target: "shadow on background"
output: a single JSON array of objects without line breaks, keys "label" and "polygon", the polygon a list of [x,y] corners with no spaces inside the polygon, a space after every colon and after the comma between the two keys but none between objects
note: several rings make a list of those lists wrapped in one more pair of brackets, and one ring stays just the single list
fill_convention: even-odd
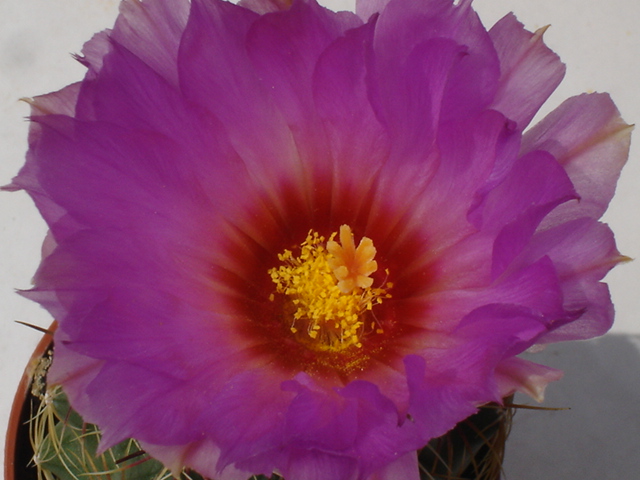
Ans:
[{"label": "shadow on background", "polygon": [[[628,480],[640,478],[640,355],[640,336],[610,335],[598,339],[549,346],[542,352],[526,356],[530,360],[563,370],[566,374],[561,381],[548,385],[544,407],[570,407],[564,411],[544,411],[518,410],[514,419],[512,431],[507,443],[504,480]],[[536,404],[527,397],[516,396],[515,403]]]}]

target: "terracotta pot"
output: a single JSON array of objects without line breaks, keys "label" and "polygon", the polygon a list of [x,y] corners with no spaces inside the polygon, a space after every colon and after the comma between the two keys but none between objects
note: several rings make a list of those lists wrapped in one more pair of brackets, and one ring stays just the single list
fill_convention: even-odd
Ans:
[{"label": "terracotta pot", "polygon": [[49,333],[45,333],[33,353],[25,369],[12,404],[5,443],[4,462],[4,480],[37,480],[37,471],[31,462],[33,453],[29,437],[29,427],[28,423],[32,410],[32,405],[34,398],[31,394],[32,379],[39,361],[52,347],[53,343],[52,332],[58,327],[55,321],[49,329]]}]

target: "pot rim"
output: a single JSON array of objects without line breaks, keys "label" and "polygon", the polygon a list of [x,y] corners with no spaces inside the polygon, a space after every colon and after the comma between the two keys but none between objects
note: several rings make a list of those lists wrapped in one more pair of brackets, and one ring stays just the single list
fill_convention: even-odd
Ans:
[{"label": "pot rim", "polygon": [[18,480],[15,475],[16,459],[16,448],[18,432],[21,426],[21,415],[31,387],[32,379],[40,359],[51,345],[53,340],[53,334],[58,326],[55,320],[45,332],[33,352],[26,366],[20,381],[13,400],[10,412],[8,426],[5,438],[4,461],[4,480]]}]

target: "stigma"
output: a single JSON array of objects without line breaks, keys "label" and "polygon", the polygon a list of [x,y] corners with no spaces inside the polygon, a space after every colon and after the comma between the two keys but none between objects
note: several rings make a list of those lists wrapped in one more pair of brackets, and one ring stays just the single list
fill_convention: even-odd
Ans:
[{"label": "stigma", "polygon": [[374,280],[371,276],[379,269],[374,259],[377,252],[371,239],[363,237],[356,248],[352,231],[348,225],[342,225],[339,231],[330,235],[328,241],[317,232],[310,230],[306,238],[300,245],[296,257],[292,250],[286,250],[277,256],[283,265],[268,270],[269,274],[276,287],[276,292],[285,296],[285,319],[291,332],[296,338],[315,350],[340,351],[350,348],[361,348],[363,337],[373,333],[380,334],[384,331],[371,310],[391,296],[388,292],[393,286],[389,281],[380,287],[373,287]]}]

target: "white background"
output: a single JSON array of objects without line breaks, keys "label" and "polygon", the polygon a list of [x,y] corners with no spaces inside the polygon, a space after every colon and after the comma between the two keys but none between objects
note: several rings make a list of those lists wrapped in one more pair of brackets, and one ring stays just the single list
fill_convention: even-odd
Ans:
[{"label": "white background", "polygon": [[[561,402],[551,406],[572,406],[571,412],[539,412],[518,414],[507,456],[506,473],[511,480],[531,480],[551,478],[590,480],[634,478],[640,469],[637,453],[640,431],[640,356],[637,349],[640,344],[640,260],[619,267],[607,277],[617,309],[617,321],[611,333],[601,340],[549,348],[544,361],[567,370],[566,378],[549,389],[548,402]],[[26,146],[28,105],[17,99],[53,91],[82,78],[85,69],[71,58],[94,32],[112,26],[117,13],[117,0],[0,0],[0,184],[7,184],[22,165]],[[628,123],[640,122],[640,3],[635,0],[477,0],[474,4],[487,28],[510,10],[531,30],[552,24],[544,38],[569,67],[564,82],[545,107],[545,112],[569,96],[588,91],[609,91]],[[39,249],[46,229],[27,195],[20,193],[0,193],[0,386],[0,448],[4,443],[4,433],[13,395],[27,361],[41,335],[13,322],[19,320],[46,327],[52,321],[42,309],[14,294],[14,288],[27,288],[39,261]],[[605,219],[616,233],[619,249],[629,257],[640,258],[640,140],[633,143],[629,163],[623,172],[616,196]],[[336,0],[324,3],[334,8],[352,9],[352,2]]]}]

